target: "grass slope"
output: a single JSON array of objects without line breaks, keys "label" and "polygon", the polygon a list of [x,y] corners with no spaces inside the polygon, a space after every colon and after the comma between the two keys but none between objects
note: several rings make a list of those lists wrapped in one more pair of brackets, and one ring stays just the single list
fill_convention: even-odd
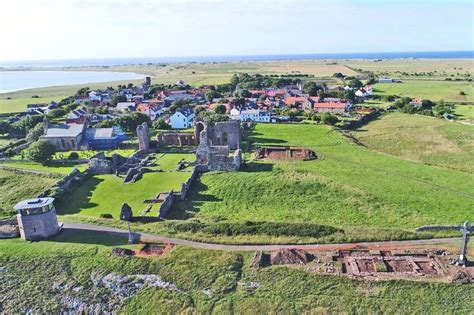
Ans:
[{"label": "grass slope", "polygon": [[[123,302],[123,306],[115,311],[122,313],[147,314],[205,313],[210,314],[235,313],[279,313],[285,314],[310,312],[327,313],[392,313],[469,314],[474,307],[474,285],[462,285],[438,283],[425,283],[402,281],[380,281],[376,282],[355,280],[343,277],[317,275],[299,269],[280,266],[258,269],[249,269],[251,255],[231,252],[207,251],[181,247],[175,247],[167,256],[150,258],[120,258],[109,254],[113,246],[126,247],[126,238],[113,237],[106,234],[93,233],[89,234],[62,235],[51,241],[29,243],[18,239],[0,241],[0,263],[2,267],[0,293],[0,305],[3,313],[57,313],[65,310],[62,301],[76,299],[90,305],[97,303],[117,303],[117,299],[108,288],[93,285],[95,281],[110,273],[121,275],[146,274],[159,275],[162,279],[175,285],[181,291],[177,292],[158,288],[147,288]],[[259,289],[249,289],[244,285],[251,282],[258,283]]]},{"label": "grass slope", "polygon": [[[473,176],[459,171],[437,168],[399,159],[365,149],[350,142],[340,134],[324,126],[310,125],[288,125],[258,124],[251,136],[256,143],[268,145],[298,145],[314,149],[320,158],[315,161],[290,161],[250,163],[239,173],[209,173],[204,175],[190,197],[190,201],[177,210],[176,216],[183,218],[195,217],[205,221],[247,221],[311,222],[358,230],[359,236],[370,234],[370,228],[409,229],[428,224],[450,224],[474,219],[472,208],[474,204],[474,183]],[[384,239],[386,231],[380,231],[379,237]]]},{"label": "grass slope", "polygon": [[13,206],[18,202],[24,199],[31,198],[35,198],[38,194],[51,187],[61,176],[51,176],[19,173],[9,170],[0,169],[0,209],[9,210],[13,210]]},{"label": "grass slope", "polygon": [[420,162],[425,164],[438,166],[462,171],[474,174],[474,162],[472,158],[474,155],[474,126],[455,123],[429,117],[416,115],[410,115],[399,113],[392,113],[381,117],[381,118],[368,124],[356,133],[356,137],[365,145],[371,149],[409,160]]},{"label": "grass slope", "polygon": [[[433,81],[425,80],[403,80],[403,83],[383,83],[374,85],[374,93],[381,95],[396,95],[414,97],[420,97],[425,99],[429,99],[433,101],[437,101],[441,99],[451,102],[474,102],[474,90],[472,82]],[[462,90],[467,95],[459,95]]]},{"label": "grass slope", "polygon": [[[61,214],[78,214],[89,216],[98,216],[103,213],[113,214],[114,218],[118,218],[123,203],[128,203],[132,208],[135,215],[139,215],[146,208],[146,204],[142,203],[146,199],[152,199],[160,192],[169,192],[172,188],[175,192],[180,189],[180,185],[189,177],[190,172],[162,172],[158,173],[145,173],[142,178],[136,182],[127,184],[123,184],[123,178],[119,178],[114,175],[102,175],[91,177],[78,188],[71,197],[58,206],[58,212]],[[153,208],[153,215],[156,215],[156,208]]]}]

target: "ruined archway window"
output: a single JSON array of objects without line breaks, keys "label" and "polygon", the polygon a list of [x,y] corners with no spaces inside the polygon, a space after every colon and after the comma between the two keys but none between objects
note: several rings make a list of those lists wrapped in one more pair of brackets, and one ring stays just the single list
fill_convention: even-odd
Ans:
[{"label": "ruined archway window", "polygon": [[228,142],[228,136],[227,132],[224,132],[222,138],[223,144],[227,144]]}]

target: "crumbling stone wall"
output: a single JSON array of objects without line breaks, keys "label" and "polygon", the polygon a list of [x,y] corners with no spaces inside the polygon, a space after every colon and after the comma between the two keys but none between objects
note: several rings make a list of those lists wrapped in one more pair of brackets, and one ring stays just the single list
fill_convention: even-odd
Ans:
[{"label": "crumbling stone wall", "polygon": [[143,122],[141,125],[137,126],[136,130],[138,139],[139,150],[142,150],[146,152],[150,149],[150,138],[151,136],[149,128],[147,123]]},{"label": "crumbling stone wall", "polygon": [[282,159],[311,160],[316,158],[316,153],[310,149],[299,147],[281,147],[276,146],[272,147],[260,147],[256,149],[255,154],[255,159],[263,159],[265,158],[277,160]]},{"label": "crumbling stone wall", "polygon": [[[199,131],[199,145],[196,154],[196,163],[198,170],[202,172],[211,171],[235,171],[240,168],[242,160],[240,146],[240,139],[241,135],[240,130],[240,123],[237,121],[221,122],[214,124],[210,124],[202,121],[198,121],[195,126],[196,133]],[[231,155],[230,152],[234,148],[238,149]],[[227,143],[220,145],[217,143]]]},{"label": "crumbling stone wall", "polygon": [[199,172],[197,168],[193,168],[191,175],[185,183],[181,184],[180,196],[180,200],[185,200],[186,196],[190,189],[192,184],[196,178],[198,176]]},{"label": "crumbling stone wall", "polygon": [[190,133],[181,133],[171,132],[168,132],[164,133],[160,133],[156,136],[157,142],[157,146],[160,147],[168,145],[181,146],[192,146],[197,145],[195,135]]},{"label": "crumbling stone wall", "polygon": [[167,214],[172,207],[175,200],[175,195],[172,190],[167,194],[163,194],[161,195],[165,195],[163,201],[160,206],[158,210],[158,218],[160,219],[164,219]]}]

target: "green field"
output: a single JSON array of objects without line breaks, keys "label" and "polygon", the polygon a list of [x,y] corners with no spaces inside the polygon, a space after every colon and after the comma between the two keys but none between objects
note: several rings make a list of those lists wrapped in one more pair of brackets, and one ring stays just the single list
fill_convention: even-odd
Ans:
[{"label": "green field", "polygon": [[352,68],[359,69],[366,71],[371,71],[378,75],[386,75],[393,76],[397,78],[414,77],[414,73],[418,73],[418,77],[422,73],[427,73],[432,72],[431,77],[427,75],[421,75],[423,77],[428,78],[441,78],[453,76],[457,77],[461,77],[465,74],[474,74],[474,64],[472,59],[422,59],[409,58],[405,59],[389,59],[373,61],[375,60],[353,60],[347,61],[344,63]]},{"label": "green field", "polygon": [[[51,241],[35,242],[25,242],[19,239],[0,241],[0,251],[2,312],[7,313],[47,313],[64,312],[68,301],[82,302],[98,313],[111,312],[140,314],[147,313],[173,314],[182,313],[219,314],[226,313],[254,313],[257,308],[259,313],[292,314],[309,312],[328,313],[391,313],[469,314],[473,308],[474,285],[449,284],[430,282],[425,283],[404,281],[366,281],[350,279],[340,276],[327,276],[314,274],[298,268],[275,266],[262,269],[249,268],[251,253],[208,251],[176,246],[167,256],[150,258],[121,258],[111,254],[111,249],[116,246],[134,248],[126,244],[126,238],[91,232],[80,232],[75,234],[63,234]],[[102,278],[111,273],[118,275],[157,275],[164,281],[176,286],[179,291],[154,287],[144,288],[122,302],[112,291],[98,284]],[[252,282],[259,286],[255,290],[245,286]]]},{"label": "green field", "polygon": [[43,191],[53,186],[54,184],[61,176],[52,176],[20,173],[9,170],[0,169],[0,209],[8,211],[13,210],[14,205],[23,199],[34,198]]},{"label": "green field", "polygon": [[[473,84],[469,82],[434,81],[424,80],[403,80],[403,83],[390,83],[374,84],[374,92],[379,95],[394,95],[414,97],[420,97],[424,99],[429,99],[433,101],[438,101],[442,99],[451,102],[474,102],[474,91]],[[467,95],[459,95],[462,90]]]},{"label": "green field", "polygon": [[100,152],[104,152],[109,157],[113,155],[114,154],[118,154],[122,156],[126,157],[130,156],[137,151],[138,151],[138,146],[135,147],[137,148],[120,149],[106,150],[86,150],[74,151],[60,152],[56,152],[53,157],[53,159],[67,159],[72,152],[76,152],[78,155],[80,160],[81,159],[88,159]]},{"label": "green field", "polygon": [[[105,213],[112,214],[114,218],[118,218],[123,203],[128,203],[132,208],[135,215],[140,215],[147,205],[142,202],[146,199],[153,199],[159,192],[168,192],[172,189],[176,191],[180,189],[180,185],[185,182],[190,175],[190,172],[170,172],[148,173],[143,175],[143,178],[133,183],[124,184],[123,179],[112,175],[99,175],[90,178],[74,191],[73,195],[58,206],[58,214],[78,214],[88,216],[98,216]],[[157,215],[156,210],[154,206],[152,215]]]},{"label": "green field", "polygon": [[474,124],[474,105],[457,105],[455,108],[455,113],[458,119],[469,123]]},{"label": "green field", "polygon": [[460,124],[425,116],[396,113],[391,113],[383,116],[365,126],[354,135],[368,148],[405,159],[456,170],[474,174],[474,162],[472,158],[474,154],[474,126]]},{"label": "green field", "polygon": [[0,162],[0,167],[3,166],[10,168],[18,169],[33,170],[45,172],[55,173],[62,174],[68,174],[75,168],[80,169],[78,170],[83,171],[87,168],[87,164],[60,165],[43,165],[38,163],[30,162],[12,162],[4,163]]},{"label": "green field", "polygon": [[473,175],[454,170],[438,168],[396,158],[369,150],[352,143],[340,134],[324,126],[310,125],[280,125],[258,124],[250,136],[256,143],[270,145],[298,145],[314,149],[320,159],[312,161],[249,162],[241,171],[234,173],[210,173],[203,175],[190,196],[190,201],[176,210],[175,218],[195,218],[207,222],[230,221],[234,222],[255,221],[302,222],[323,224],[341,227],[348,231],[346,238],[361,237],[378,231],[377,238],[387,238],[390,232],[413,228],[429,224],[452,224],[474,219],[472,208],[474,204],[474,180]]},{"label": "green field", "polygon": [[2,94],[0,97],[0,113],[19,112],[26,111],[27,105],[28,104],[44,103],[48,103],[54,101],[58,102],[68,96],[65,95],[54,95],[36,98],[26,97],[12,97],[11,99],[7,99]]}]

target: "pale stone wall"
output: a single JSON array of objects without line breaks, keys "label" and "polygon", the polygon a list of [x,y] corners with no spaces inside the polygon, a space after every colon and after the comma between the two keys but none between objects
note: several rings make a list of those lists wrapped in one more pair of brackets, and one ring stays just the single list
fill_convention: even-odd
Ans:
[{"label": "pale stone wall", "polygon": [[25,240],[38,240],[50,237],[58,233],[59,231],[59,227],[58,223],[55,209],[54,208],[49,211],[44,213],[31,215],[24,215],[18,214],[17,217],[21,238]]}]

